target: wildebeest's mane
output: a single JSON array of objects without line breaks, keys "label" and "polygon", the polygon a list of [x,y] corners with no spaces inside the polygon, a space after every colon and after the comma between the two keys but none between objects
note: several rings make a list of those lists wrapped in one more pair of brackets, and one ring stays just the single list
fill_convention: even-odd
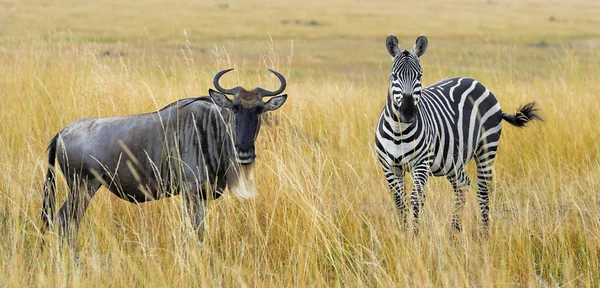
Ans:
[{"label": "wildebeest's mane", "polygon": [[206,96],[200,96],[202,97],[190,98],[186,98],[178,100],[167,105],[158,111],[163,111],[170,108],[178,105],[177,109],[178,108],[183,108],[193,103],[198,101],[202,101],[214,104],[213,100],[210,97]]}]

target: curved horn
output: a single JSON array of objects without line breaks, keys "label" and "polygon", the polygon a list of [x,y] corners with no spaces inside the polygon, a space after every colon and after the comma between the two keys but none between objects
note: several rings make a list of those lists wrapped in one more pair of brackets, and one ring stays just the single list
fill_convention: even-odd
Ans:
[{"label": "curved horn", "polygon": [[230,68],[221,71],[217,73],[214,77],[213,82],[214,87],[220,92],[224,93],[225,94],[233,95],[238,92],[238,91],[241,87],[242,86],[238,86],[230,89],[225,89],[219,85],[219,80],[223,74],[224,74],[233,70],[234,70],[234,68]]},{"label": "curved horn", "polygon": [[260,94],[261,96],[266,97],[271,96],[275,96],[281,93],[285,90],[286,86],[286,81],[283,75],[271,69],[267,69],[271,72],[277,76],[281,82],[281,85],[279,89],[275,91],[271,91],[258,87],[256,89]]}]

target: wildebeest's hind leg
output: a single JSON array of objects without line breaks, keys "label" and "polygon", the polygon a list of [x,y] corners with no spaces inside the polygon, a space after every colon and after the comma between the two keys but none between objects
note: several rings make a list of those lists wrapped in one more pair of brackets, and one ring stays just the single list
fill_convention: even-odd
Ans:
[{"label": "wildebeest's hind leg", "polygon": [[93,197],[101,185],[100,181],[94,178],[90,178],[86,177],[82,178],[78,177],[73,177],[76,179],[67,179],[67,183],[69,187],[67,199],[58,212],[58,223],[59,235],[63,238],[67,238],[69,245],[75,250],[75,241],[80,222],[83,217],[92,197]]},{"label": "wildebeest's hind leg", "polygon": [[184,199],[189,216],[191,221],[192,227],[197,234],[199,240],[202,241],[203,238],[204,226],[207,210],[207,201],[202,195],[207,195],[205,191],[200,191],[196,185],[191,185],[191,188],[187,189],[183,192]]}]

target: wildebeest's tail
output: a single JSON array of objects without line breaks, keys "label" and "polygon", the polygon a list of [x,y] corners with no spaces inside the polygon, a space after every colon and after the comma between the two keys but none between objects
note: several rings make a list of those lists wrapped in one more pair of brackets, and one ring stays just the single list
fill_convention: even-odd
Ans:
[{"label": "wildebeest's tail", "polygon": [[49,166],[47,172],[44,186],[43,201],[42,208],[41,217],[44,222],[44,225],[41,229],[41,233],[44,234],[46,228],[51,227],[55,208],[55,187],[56,189],[54,168],[56,156],[57,143],[58,139],[58,133],[50,142],[48,148],[48,152],[49,156],[48,161]]},{"label": "wildebeest's tail", "polygon": [[509,114],[502,111],[502,119],[513,125],[519,127],[525,127],[527,123],[535,119],[543,121],[543,120],[536,112],[540,110],[535,107],[535,102],[531,102],[519,108],[515,114]]}]

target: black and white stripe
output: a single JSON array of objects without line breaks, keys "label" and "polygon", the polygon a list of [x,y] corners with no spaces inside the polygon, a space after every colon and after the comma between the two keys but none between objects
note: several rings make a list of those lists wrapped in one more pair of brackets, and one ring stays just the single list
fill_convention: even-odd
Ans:
[{"label": "black and white stripe", "polygon": [[418,59],[427,49],[427,39],[423,34],[418,38],[412,51],[399,51],[398,41],[394,35],[389,35],[386,44],[388,51],[393,58],[388,96],[376,129],[376,150],[387,181],[394,194],[394,198],[401,218],[405,221],[405,193],[404,172],[412,172],[414,186],[410,198],[416,224],[425,199],[424,187],[430,174],[436,176],[446,176],[451,183],[455,194],[455,209],[453,217],[453,224],[456,229],[462,229],[458,214],[464,205],[464,195],[470,183],[470,179],[464,170],[465,165],[474,157],[477,165],[478,195],[483,223],[487,228],[489,216],[489,189],[492,178],[492,165],[495,158],[501,132],[503,119],[516,126],[523,127],[528,121],[539,118],[532,103],[525,105],[515,114],[503,113],[494,95],[484,86],[476,80],[468,78],[454,78],[443,80],[423,89],[421,85],[422,70]]}]

